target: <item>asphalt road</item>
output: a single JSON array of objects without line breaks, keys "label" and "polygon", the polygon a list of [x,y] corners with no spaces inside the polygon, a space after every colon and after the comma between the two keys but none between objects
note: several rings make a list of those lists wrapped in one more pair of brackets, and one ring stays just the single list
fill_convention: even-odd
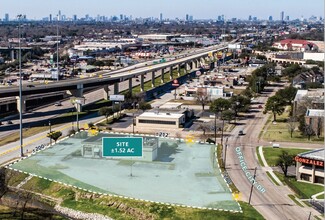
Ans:
[{"label": "asphalt road", "polygon": [[[287,195],[290,194],[295,194],[286,186],[276,186],[267,176],[258,163],[256,152],[256,146],[267,144],[267,142],[259,141],[259,134],[268,118],[264,116],[261,109],[253,114],[252,118],[246,120],[240,121],[240,125],[236,127],[228,138],[227,160],[227,170],[230,177],[241,193],[241,200],[248,202],[251,188],[251,184],[242,169],[240,161],[236,149],[239,146],[244,159],[251,174],[254,175],[254,168],[257,167],[256,180],[260,185],[264,187],[266,191],[263,193],[254,188],[251,200],[251,204],[267,219],[273,220],[294,219],[308,219],[310,212],[317,214],[315,210],[311,208],[303,208],[296,205]],[[259,97],[257,101],[260,103],[265,103],[268,97]],[[238,135],[239,130],[243,130],[245,135],[239,136]],[[314,145],[315,149],[319,147],[318,145]],[[273,91],[269,96],[274,94]],[[295,146],[299,146],[299,144],[295,144]]]}]

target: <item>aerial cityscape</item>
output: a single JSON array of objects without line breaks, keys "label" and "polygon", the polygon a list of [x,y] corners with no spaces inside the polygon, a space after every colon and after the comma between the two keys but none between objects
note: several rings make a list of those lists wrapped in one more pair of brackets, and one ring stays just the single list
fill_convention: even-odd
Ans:
[{"label": "aerial cityscape", "polygon": [[324,65],[325,61],[324,20],[324,2],[316,0],[312,4],[302,0],[272,1],[263,2],[255,0],[225,2],[197,1],[107,1],[14,1],[4,1],[0,10],[0,219],[115,219],[128,220],[183,219],[204,220],[233,219],[274,220],[324,220]]}]

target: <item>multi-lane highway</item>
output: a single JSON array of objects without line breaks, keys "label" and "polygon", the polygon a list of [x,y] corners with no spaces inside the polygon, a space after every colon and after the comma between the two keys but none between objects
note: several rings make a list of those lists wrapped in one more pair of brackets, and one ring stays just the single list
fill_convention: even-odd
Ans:
[{"label": "multi-lane highway", "polygon": [[[184,57],[176,59],[163,63],[147,66],[141,66],[137,68],[129,69],[130,68],[112,72],[106,72],[104,71],[100,73],[100,77],[90,78],[86,78],[70,79],[62,81],[50,83],[51,84],[41,84],[34,87],[28,87],[25,85],[23,86],[22,95],[38,94],[43,93],[58,91],[69,90],[75,90],[81,88],[87,88],[97,86],[114,84],[114,83],[123,81],[127,79],[137,77],[135,76],[143,75],[149,72],[158,71],[165,68],[174,67],[181,64],[197,59],[208,56],[209,53],[227,49],[227,47],[223,45],[218,45],[193,52]],[[0,98],[12,96],[18,96],[19,92],[18,86],[13,86],[8,88],[0,88]]]}]

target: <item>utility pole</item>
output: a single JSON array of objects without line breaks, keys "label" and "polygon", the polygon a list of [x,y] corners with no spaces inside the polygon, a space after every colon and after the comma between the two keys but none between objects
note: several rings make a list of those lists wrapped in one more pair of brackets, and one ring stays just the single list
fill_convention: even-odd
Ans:
[{"label": "utility pole", "polygon": [[228,143],[227,145],[228,141],[228,138],[226,138],[225,151],[224,164],[224,169],[226,169],[226,157],[227,159],[226,155],[227,157],[227,153]]},{"label": "utility pole", "polygon": [[[253,190],[254,185],[252,182],[251,189],[249,199],[249,205],[251,201],[251,198]],[[253,180],[255,181],[256,175],[257,167],[255,167]]]},{"label": "utility pole", "polygon": [[19,109],[20,127],[20,156],[22,157],[24,156],[23,151],[23,133],[22,110],[23,110],[22,107],[23,103],[22,96],[22,77],[21,60],[21,32],[20,23],[22,16],[20,13],[18,16],[17,14],[18,22],[19,42],[19,78]]}]

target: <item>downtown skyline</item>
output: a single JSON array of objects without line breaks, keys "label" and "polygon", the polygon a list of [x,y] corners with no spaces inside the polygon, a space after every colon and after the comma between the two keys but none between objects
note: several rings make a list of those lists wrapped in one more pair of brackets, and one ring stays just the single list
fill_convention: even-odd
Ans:
[{"label": "downtown skyline", "polygon": [[0,18],[3,19],[7,13],[11,21],[19,14],[25,14],[28,19],[36,20],[40,20],[52,14],[53,18],[57,15],[59,11],[68,18],[73,18],[74,14],[79,18],[87,16],[94,17],[99,15],[108,17],[124,15],[136,18],[149,18],[147,17],[159,18],[162,12],[163,19],[185,19],[187,13],[197,19],[215,19],[220,15],[224,15],[225,19],[237,18],[243,20],[247,20],[249,15],[256,17],[260,20],[267,20],[270,15],[275,20],[280,20],[282,10],[286,16],[289,16],[291,20],[295,19],[308,18],[312,16],[320,17],[324,17],[324,2],[321,0],[314,0],[312,5],[304,0],[288,0],[284,2],[279,0],[273,1],[267,1],[262,3],[258,0],[246,0],[248,1],[235,0],[228,2],[201,0],[202,1],[192,0],[187,1],[181,0],[176,2],[171,0],[157,1],[142,0],[138,1],[122,0],[117,3],[110,0],[104,2],[99,0],[93,0],[90,5],[88,0],[71,0],[67,1],[59,0],[55,1],[51,0],[47,1],[37,0],[28,1],[18,0],[4,0],[0,9]]}]

